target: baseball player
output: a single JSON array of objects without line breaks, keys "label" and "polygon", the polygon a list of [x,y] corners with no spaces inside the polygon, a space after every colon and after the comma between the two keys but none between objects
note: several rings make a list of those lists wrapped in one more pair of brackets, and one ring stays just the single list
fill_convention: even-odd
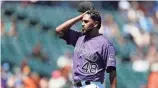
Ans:
[{"label": "baseball player", "polygon": [[[69,44],[75,47],[74,51],[73,60],[73,80],[74,88],[104,88],[103,84],[104,80],[105,70],[108,74],[109,72],[109,78],[111,86],[111,88],[116,88],[116,68],[115,51],[113,46],[103,35],[99,34],[98,30],[100,29],[101,25],[101,17],[99,13],[95,10],[88,10],[82,14],[71,19],[58,26],[56,29],[56,32],[60,37],[61,38],[65,40],[67,44]],[[71,26],[80,21],[81,21],[82,21],[82,32],[78,32],[74,30],[71,29]]]}]

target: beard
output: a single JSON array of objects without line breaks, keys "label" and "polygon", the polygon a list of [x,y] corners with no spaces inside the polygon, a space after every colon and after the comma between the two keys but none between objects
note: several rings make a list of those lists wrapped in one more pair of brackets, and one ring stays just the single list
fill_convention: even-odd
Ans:
[{"label": "beard", "polygon": [[82,35],[88,35],[92,30],[93,29],[84,30],[86,29],[82,28],[82,33],[81,31]]}]

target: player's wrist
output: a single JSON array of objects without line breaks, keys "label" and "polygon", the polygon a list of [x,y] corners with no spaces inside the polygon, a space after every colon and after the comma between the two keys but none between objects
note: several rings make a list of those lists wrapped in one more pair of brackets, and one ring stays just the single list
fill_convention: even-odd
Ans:
[{"label": "player's wrist", "polygon": [[82,17],[84,16],[80,15],[74,18],[77,22],[82,20]]}]

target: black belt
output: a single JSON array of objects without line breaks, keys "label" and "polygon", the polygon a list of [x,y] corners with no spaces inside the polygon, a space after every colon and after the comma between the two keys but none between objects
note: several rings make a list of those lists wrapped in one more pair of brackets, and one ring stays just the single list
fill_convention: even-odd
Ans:
[{"label": "black belt", "polygon": [[[84,85],[80,82],[76,82],[75,81],[74,86],[78,87],[82,87]],[[88,85],[92,82],[89,81],[85,81],[85,84]]]}]

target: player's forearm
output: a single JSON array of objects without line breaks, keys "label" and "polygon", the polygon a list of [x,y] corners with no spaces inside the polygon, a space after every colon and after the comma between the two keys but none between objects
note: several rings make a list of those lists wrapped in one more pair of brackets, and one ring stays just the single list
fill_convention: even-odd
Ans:
[{"label": "player's forearm", "polygon": [[109,76],[111,87],[112,88],[116,88],[117,86],[117,82],[116,71],[112,71],[111,73],[110,71],[110,78]]},{"label": "player's forearm", "polygon": [[113,80],[113,82],[111,84],[111,88],[117,88],[117,83],[116,76]]},{"label": "player's forearm", "polygon": [[82,15],[80,15],[67,21],[60,25],[56,28],[56,32],[59,33],[67,31],[69,29],[70,29],[71,26],[82,19]]}]

